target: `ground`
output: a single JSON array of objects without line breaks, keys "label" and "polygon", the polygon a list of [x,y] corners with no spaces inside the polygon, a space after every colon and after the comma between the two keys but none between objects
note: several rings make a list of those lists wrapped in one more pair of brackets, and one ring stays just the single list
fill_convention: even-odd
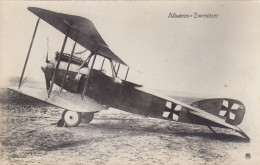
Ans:
[{"label": "ground", "polygon": [[1,164],[107,164],[187,164],[260,164],[260,162],[252,149],[252,142],[247,142],[238,134],[229,130],[214,128],[218,135],[213,134],[207,127],[195,125],[172,122],[164,120],[145,117],[113,109],[99,112],[95,114],[95,119],[90,123],[82,123],[77,127],[57,127],[56,124],[63,110],[61,109],[14,92],[7,89],[0,89],[1,117],[0,148]]}]

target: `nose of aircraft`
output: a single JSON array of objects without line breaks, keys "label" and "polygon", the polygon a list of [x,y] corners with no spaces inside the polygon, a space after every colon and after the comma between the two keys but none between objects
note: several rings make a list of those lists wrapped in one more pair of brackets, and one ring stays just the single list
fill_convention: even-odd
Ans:
[{"label": "nose of aircraft", "polygon": [[41,70],[44,72],[46,84],[46,89],[49,90],[50,86],[51,75],[51,71],[53,67],[50,63],[46,63],[45,65],[41,66]]},{"label": "nose of aircraft", "polygon": [[41,70],[45,73],[46,67],[47,66],[41,66]]},{"label": "nose of aircraft", "polygon": [[50,63],[47,63],[41,66],[41,70],[42,70],[45,76],[45,79],[48,81],[51,79],[54,67],[54,64]]},{"label": "nose of aircraft", "polygon": [[47,63],[41,66],[41,70],[45,73],[48,71],[46,70],[52,70],[54,68],[54,64],[52,63]]}]

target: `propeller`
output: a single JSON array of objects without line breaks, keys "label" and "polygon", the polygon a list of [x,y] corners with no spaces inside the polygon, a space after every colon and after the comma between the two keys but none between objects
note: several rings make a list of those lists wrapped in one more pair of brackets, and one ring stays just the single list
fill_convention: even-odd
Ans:
[{"label": "propeller", "polygon": [[[51,80],[46,71],[47,67],[47,66],[43,67],[42,66],[43,73],[44,71],[46,86],[46,90],[48,91],[50,87],[50,80]],[[50,62],[48,58],[49,46],[49,39],[47,36],[47,50],[45,62],[47,63],[51,63]]]},{"label": "propeller", "polygon": [[48,60],[48,51],[47,53],[45,62],[47,63],[51,62]]},{"label": "propeller", "polygon": [[49,38],[47,36],[47,51],[46,58],[45,62],[48,63],[50,62],[48,58],[49,46]]}]

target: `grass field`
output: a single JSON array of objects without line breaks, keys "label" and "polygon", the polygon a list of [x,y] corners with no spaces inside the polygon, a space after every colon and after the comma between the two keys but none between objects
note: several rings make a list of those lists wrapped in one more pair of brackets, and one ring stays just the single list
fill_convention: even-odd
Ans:
[{"label": "grass field", "polygon": [[[96,114],[94,119],[90,124],[82,123],[77,127],[68,128],[64,127],[57,127],[56,124],[63,110],[9,90],[4,88],[0,88],[1,118],[0,144],[1,150],[1,164],[106,164],[172,164],[259,164],[258,151],[256,151],[255,141],[248,143],[238,134],[226,129],[214,128],[218,135],[213,134],[207,127],[180,123],[140,116],[113,109],[102,111]],[[245,132],[249,131],[245,125]]]}]

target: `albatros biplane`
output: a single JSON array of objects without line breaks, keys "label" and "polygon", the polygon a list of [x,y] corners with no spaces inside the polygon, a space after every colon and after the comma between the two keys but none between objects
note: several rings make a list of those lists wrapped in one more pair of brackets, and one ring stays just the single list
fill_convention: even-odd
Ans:
[{"label": "albatros biplane", "polygon": [[[39,8],[29,7],[28,10],[39,17],[35,28],[18,87],[8,87],[10,89],[46,102],[64,109],[62,114],[62,118],[57,124],[73,127],[79,125],[82,118],[87,122],[92,121],[95,113],[110,107],[136,114],[157,118],[207,126],[214,133],[213,127],[218,127],[231,129],[239,133],[249,141],[249,137],[237,126],[242,122],[245,112],[245,106],[240,101],[228,98],[218,98],[199,100],[192,103],[185,103],[170,97],[151,90],[146,89],[141,85],[127,81],[129,66],[111,51],[96,29],[91,21],[83,17],[59,13]],[[24,74],[37,29],[40,20],[43,20],[64,34],[65,36],[61,51],[56,53],[55,59],[51,62],[46,57],[46,65],[41,68],[45,75],[46,87],[47,90],[26,87],[22,87]],[[75,51],[76,43],[87,49],[91,53],[88,57],[84,59],[77,57]],[[72,51],[68,54],[63,52],[68,38],[75,41]],[[126,66],[125,74],[124,78],[119,78],[118,73],[121,65]],[[104,59],[102,63],[99,67],[93,67],[97,57]],[[103,68],[104,63],[108,64],[112,74],[108,76]],[[60,90],[53,90],[54,84]],[[116,63],[118,67],[114,67]]]}]

